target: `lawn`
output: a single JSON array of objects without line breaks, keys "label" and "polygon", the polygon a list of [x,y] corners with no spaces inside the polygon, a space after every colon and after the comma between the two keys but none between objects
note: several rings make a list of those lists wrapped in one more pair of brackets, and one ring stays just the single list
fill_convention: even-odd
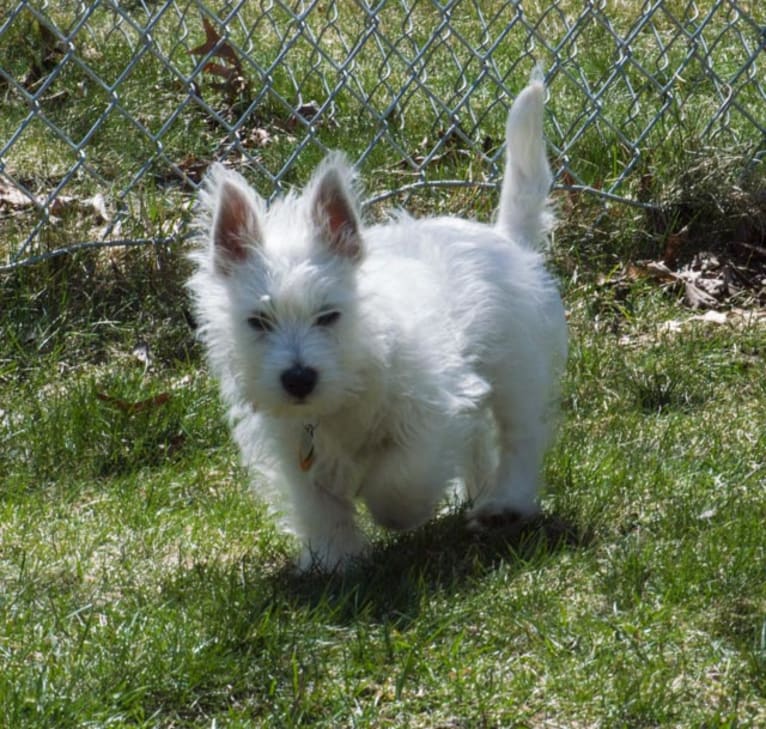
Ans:
[{"label": "lawn", "polygon": [[[571,351],[564,383],[560,434],[546,462],[545,519],[521,534],[496,531],[479,537],[466,530],[458,504],[413,534],[377,534],[371,556],[343,576],[297,575],[291,568],[296,545],[280,534],[240,468],[213,382],[208,376],[187,310],[185,241],[166,246],[79,252],[0,275],[0,725],[8,727],[437,727],[756,727],[766,725],[766,308],[761,168],[743,181],[731,147],[714,154],[684,153],[658,137],[649,191],[663,205],[651,210],[615,205],[569,190],[555,194],[560,221],[551,256],[569,315]],[[149,185],[137,218],[145,230],[186,221],[189,191]],[[410,200],[420,213],[448,208],[488,218],[495,194],[482,189],[447,189]],[[614,155],[586,135],[572,153],[592,164],[593,182],[609,177]],[[371,191],[398,179],[381,146],[368,155]],[[98,147],[129,166],[140,151],[116,131]],[[474,170],[472,157],[446,157],[436,171],[455,178]],[[565,93],[551,101],[557,114],[576,125],[575,100]],[[29,142],[54,167],[62,150],[40,136]],[[702,93],[685,100],[689,120],[706,109],[710,97]],[[207,130],[188,152],[205,159],[215,145]],[[20,217],[2,221],[7,243],[16,249]],[[401,144],[430,133],[412,117]],[[264,166],[289,153],[280,141],[264,153]],[[324,127],[327,146],[344,146],[339,132]],[[166,147],[168,155],[184,153],[181,133]],[[315,150],[290,173],[303,180]],[[353,98],[342,98],[338,115],[354,114]],[[609,63],[594,50],[592,64]],[[81,220],[68,230],[76,241]]]},{"label": "lawn", "polygon": [[184,263],[145,252],[126,257],[112,275],[92,276],[82,259],[70,260],[65,270],[24,272],[3,283],[12,303],[3,319],[1,563],[0,691],[5,726],[477,726],[756,726],[766,719],[766,610],[764,521],[766,517],[766,390],[763,325],[732,318],[723,325],[695,318],[674,295],[648,282],[564,281],[572,338],[560,437],[547,462],[546,522],[523,535],[474,537],[466,531],[458,509],[399,539],[380,535],[370,559],[343,577],[296,577],[290,569],[293,546],[277,532],[239,470],[216,397],[183,314],[186,303],[175,273]]}]

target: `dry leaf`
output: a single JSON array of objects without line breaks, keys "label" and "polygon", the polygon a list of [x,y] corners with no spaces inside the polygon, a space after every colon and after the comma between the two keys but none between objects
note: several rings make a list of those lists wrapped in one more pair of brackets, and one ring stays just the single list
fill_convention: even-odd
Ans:
[{"label": "dry leaf", "polygon": [[241,65],[238,57],[232,46],[227,42],[220,43],[221,37],[216,30],[204,15],[202,19],[206,37],[205,43],[190,50],[190,54],[203,56],[211,53],[228,61],[235,69],[241,73]]},{"label": "dry leaf", "polygon": [[660,332],[677,333],[694,321],[709,325],[720,326],[727,325],[738,328],[766,324],[766,310],[752,309],[733,309],[725,311],[711,309],[702,314],[696,314],[683,319],[675,319],[664,322],[659,328]]},{"label": "dry leaf", "polygon": [[212,62],[210,62],[205,65],[203,70],[208,73],[222,77],[228,81],[237,72],[237,68],[230,67],[225,65]]},{"label": "dry leaf", "polygon": [[129,414],[132,414],[156,408],[166,403],[170,398],[170,393],[162,393],[156,396],[137,402],[130,402],[102,393],[96,393],[96,397],[101,401]]},{"label": "dry leaf", "polygon": [[666,241],[662,257],[663,262],[672,267],[676,264],[684,247],[688,242],[689,228],[687,224],[679,232],[670,234]]},{"label": "dry leaf", "polygon": [[286,125],[288,129],[294,129],[298,124],[300,120],[310,121],[316,117],[320,109],[318,102],[312,100],[297,107],[294,111],[292,116],[288,121]]},{"label": "dry leaf", "polygon": [[645,264],[644,270],[649,277],[656,279],[665,283],[669,283],[678,280],[678,275],[673,271],[662,261],[650,261]]},{"label": "dry leaf", "polygon": [[713,307],[717,305],[718,301],[715,297],[710,295],[690,281],[685,281],[685,296],[686,300],[692,308],[696,308]]},{"label": "dry leaf", "polygon": [[110,221],[110,216],[107,210],[105,196],[101,193],[96,193],[95,195],[82,201],[82,204],[93,211],[96,222],[103,223]]},{"label": "dry leaf", "polygon": [[227,94],[230,106],[234,104],[236,97],[247,89],[248,81],[243,71],[241,63],[236,51],[227,41],[223,41],[221,36],[204,15],[202,19],[206,37],[205,43],[188,51],[193,55],[204,56],[211,54],[224,60],[227,65],[210,61],[205,64],[203,71],[224,78],[224,83],[214,88]]},{"label": "dry leaf", "polygon": [[752,255],[761,258],[766,259],[766,247],[742,241],[732,241],[733,245],[746,251]]},{"label": "dry leaf", "polygon": [[247,136],[247,141],[255,147],[266,147],[272,140],[271,135],[267,129],[258,127],[251,130]]},{"label": "dry leaf", "polygon": [[18,188],[0,179],[0,207],[6,206],[12,209],[21,209],[39,204],[36,196],[31,196]]},{"label": "dry leaf", "polygon": [[[107,222],[110,218],[107,211],[105,198],[100,192],[89,198],[79,198],[68,195],[59,195],[50,202],[48,209],[52,216],[59,217],[73,210],[94,214],[95,221],[99,223]],[[32,207],[44,208],[48,197],[42,195],[31,195],[26,193],[16,186],[0,181],[0,208],[5,206],[15,210],[21,210]]]}]

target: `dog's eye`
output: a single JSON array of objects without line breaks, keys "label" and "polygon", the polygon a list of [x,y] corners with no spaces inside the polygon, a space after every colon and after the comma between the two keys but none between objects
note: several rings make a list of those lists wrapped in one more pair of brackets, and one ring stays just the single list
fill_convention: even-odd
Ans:
[{"label": "dog's eye", "polygon": [[322,327],[327,327],[332,325],[337,322],[341,315],[340,311],[329,311],[318,316],[315,321],[316,325]]},{"label": "dog's eye", "polygon": [[252,329],[258,332],[271,332],[274,328],[274,323],[269,317],[263,314],[254,314],[246,320]]}]

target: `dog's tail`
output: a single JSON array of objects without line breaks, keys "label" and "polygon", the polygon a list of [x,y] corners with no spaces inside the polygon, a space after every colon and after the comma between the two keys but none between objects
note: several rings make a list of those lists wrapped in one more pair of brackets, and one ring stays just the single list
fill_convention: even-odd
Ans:
[{"label": "dog's tail", "polygon": [[506,125],[506,167],[503,181],[497,221],[498,228],[517,242],[529,248],[540,250],[546,245],[548,232],[552,223],[552,216],[548,208],[547,200],[552,178],[546,155],[543,130],[544,85],[542,80],[534,77],[532,81],[517,97],[511,108]]}]

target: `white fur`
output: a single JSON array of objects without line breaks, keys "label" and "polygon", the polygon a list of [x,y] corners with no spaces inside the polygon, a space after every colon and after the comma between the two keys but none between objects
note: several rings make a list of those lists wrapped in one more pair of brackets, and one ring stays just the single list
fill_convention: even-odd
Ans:
[{"label": "white fur", "polygon": [[546,198],[551,179],[542,136],[543,85],[533,81],[514,102],[507,124],[508,160],[496,226],[447,217],[420,220],[401,214],[390,223],[364,228],[358,218],[353,174],[341,155],[333,154],[322,164],[301,196],[290,194],[267,208],[240,175],[215,164],[200,199],[198,223],[202,245],[193,255],[197,268],[189,283],[211,369],[218,378],[245,464],[266,477],[258,480],[274,510],[282,513],[305,547],[301,565],[334,569],[364,550],[365,540],[356,523],[355,502],[361,499],[376,522],[392,529],[411,529],[430,519],[450,484],[459,479],[471,504],[470,519],[479,526],[498,516],[528,517],[537,513],[542,459],[550,438],[567,342],[563,307],[555,283],[544,268],[541,246],[546,230]]}]

